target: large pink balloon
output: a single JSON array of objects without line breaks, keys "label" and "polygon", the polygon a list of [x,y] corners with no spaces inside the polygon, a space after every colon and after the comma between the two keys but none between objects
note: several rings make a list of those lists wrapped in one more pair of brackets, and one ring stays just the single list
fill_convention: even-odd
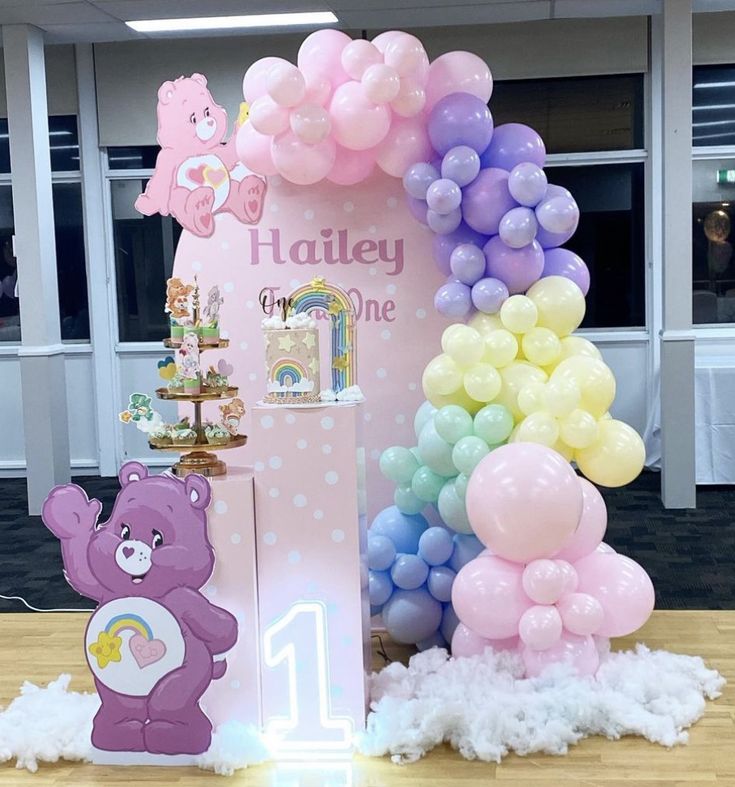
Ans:
[{"label": "large pink balloon", "polygon": [[387,106],[374,104],[367,99],[362,86],[359,82],[351,81],[340,86],[336,89],[329,106],[334,137],[338,143],[351,150],[363,150],[374,147],[384,139],[391,125],[391,113]]},{"label": "large pink balloon", "polygon": [[383,55],[389,43],[397,38],[399,38],[404,34],[402,31],[392,30],[381,33],[374,38],[373,38],[371,42]]},{"label": "large pink balloon", "polygon": [[597,648],[591,635],[583,637],[564,632],[558,642],[545,650],[534,650],[528,647],[522,647],[521,652],[527,676],[532,677],[538,676],[548,666],[562,662],[570,662],[579,675],[594,675],[599,665],[599,657]]},{"label": "large pink balloon", "polygon": [[267,80],[270,69],[277,64],[289,66],[293,65],[283,58],[269,56],[260,59],[254,62],[247,70],[243,78],[243,97],[249,104],[267,93]]},{"label": "large pink balloon", "polygon": [[496,651],[505,650],[509,651],[516,650],[518,645],[518,636],[501,640],[493,640],[482,637],[464,624],[460,622],[457,626],[453,635],[451,645],[451,651],[454,658],[468,657],[480,655],[489,647]]},{"label": "large pink balloon", "polygon": [[383,54],[385,64],[395,69],[400,77],[413,76],[422,81],[428,76],[429,61],[421,41],[413,35],[406,33],[402,33],[390,40],[385,47]]},{"label": "large pink balloon", "polygon": [[271,137],[257,132],[250,122],[246,122],[239,128],[236,138],[236,150],[238,158],[251,170],[256,173],[265,176],[277,174],[277,169],[273,161],[271,153]]},{"label": "large pink balloon", "polygon": [[299,68],[307,80],[317,78],[326,79],[335,87],[348,81],[350,77],[344,70],[341,63],[341,55],[343,50],[352,40],[349,36],[340,31],[332,29],[323,29],[310,34],[302,43],[298,51],[297,62]]},{"label": "large pink balloon", "polygon": [[522,587],[522,566],[510,562],[494,556],[484,556],[473,559],[462,568],[455,579],[452,591],[452,602],[456,613],[460,620],[478,634],[489,639],[504,639],[517,635],[519,618],[533,603],[525,594]]},{"label": "large pink balloon", "polygon": [[336,155],[336,145],[330,137],[315,145],[308,145],[301,141],[290,129],[272,140],[271,151],[273,161],[279,173],[287,180],[298,185],[311,185],[325,178],[330,171],[334,163]]},{"label": "large pink balloon", "polygon": [[420,118],[407,118],[405,119],[394,119],[389,132],[377,148],[376,161],[383,171],[394,177],[402,177],[410,165],[417,162],[429,160],[432,156],[433,152],[425,124]]},{"label": "large pink balloon", "polygon": [[554,557],[573,562],[593,552],[602,541],[607,527],[607,510],[603,497],[594,485],[586,479],[580,477],[579,480],[582,488],[583,500],[583,510],[577,527],[564,546]]},{"label": "large pink balloon", "polygon": [[535,559],[553,555],[573,532],[581,515],[583,498],[578,478],[569,464],[561,455],[543,445],[519,442],[502,445],[483,458],[473,471],[466,493],[466,507],[469,520],[476,535],[495,554],[507,559],[525,563]]},{"label": "large pink balloon", "polygon": [[493,82],[490,70],[487,64],[476,55],[463,51],[452,51],[440,56],[431,63],[426,86],[427,96],[426,109],[430,110],[439,100],[452,93],[459,92],[471,93],[486,102],[491,98]]},{"label": "large pink balloon", "polygon": [[356,151],[350,150],[338,145],[336,151],[336,156],[334,164],[327,177],[329,181],[339,185],[347,186],[357,184],[368,178],[375,168],[375,150]]},{"label": "large pink balloon", "polygon": [[625,636],[637,630],[648,620],[655,604],[655,594],[652,582],[643,568],[630,558],[614,553],[602,553],[596,552],[576,562],[575,566],[579,579],[578,592],[590,594],[599,601],[604,611],[604,621],[595,633],[600,636],[607,637]]}]

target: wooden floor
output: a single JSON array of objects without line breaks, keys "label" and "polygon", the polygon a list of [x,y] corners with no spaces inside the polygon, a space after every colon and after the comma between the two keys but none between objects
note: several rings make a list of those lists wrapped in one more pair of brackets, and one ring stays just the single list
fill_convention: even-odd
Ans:
[{"label": "wooden floor", "polygon": [[[150,787],[226,784],[251,787],[411,787],[478,787],[494,780],[525,785],[563,785],[570,783],[589,785],[735,785],[735,611],[658,611],[636,638],[615,642],[620,649],[641,640],[653,648],[666,648],[675,652],[700,655],[729,680],[721,699],[709,704],[705,716],[692,730],[689,745],[669,750],[634,737],[615,742],[597,738],[582,741],[565,757],[540,756],[508,757],[501,765],[466,761],[448,748],[433,751],[425,760],[409,766],[396,766],[388,761],[360,758],[336,770],[268,765],[241,771],[229,780],[195,769],[171,768],[116,769],[69,763],[42,764],[36,774],[15,770],[12,764],[0,765],[0,786],[31,785],[143,785]],[[0,614],[0,706],[15,697],[24,678],[42,684],[67,671],[73,675],[72,689],[92,690],[92,682],[84,662],[81,644],[86,614],[37,615],[33,614]],[[388,648],[392,659],[404,655],[398,649]],[[376,656],[375,667],[383,662]]]}]

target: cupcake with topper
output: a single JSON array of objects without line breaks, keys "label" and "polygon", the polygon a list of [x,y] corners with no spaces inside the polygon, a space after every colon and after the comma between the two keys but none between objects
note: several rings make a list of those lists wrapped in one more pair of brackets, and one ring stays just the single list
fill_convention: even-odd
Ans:
[{"label": "cupcake with topper", "polygon": [[172,444],[176,446],[194,446],[197,441],[197,432],[191,425],[188,417],[184,417],[176,424],[171,427]]},{"label": "cupcake with topper", "polygon": [[227,444],[230,441],[231,437],[230,431],[222,424],[218,423],[207,423],[204,428],[204,432],[209,445],[219,446]]},{"label": "cupcake with topper", "polygon": [[200,322],[200,333],[203,344],[214,345],[218,344],[220,339],[219,316],[220,309],[224,301],[221,296],[219,287],[215,284],[209,291],[207,301],[202,310]]},{"label": "cupcake with topper", "polygon": [[233,366],[223,359],[220,359],[216,367],[210,366],[205,379],[206,388],[212,391],[225,391],[229,386],[229,377],[233,372]]},{"label": "cupcake with topper", "polygon": [[182,342],[186,327],[194,324],[193,306],[192,302],[195,290],[195,285],[185,284],[177,277],[173,277],[167,280],[165,313],[169,315],[170,323],[170,335],[172,344],[178,344]]}]

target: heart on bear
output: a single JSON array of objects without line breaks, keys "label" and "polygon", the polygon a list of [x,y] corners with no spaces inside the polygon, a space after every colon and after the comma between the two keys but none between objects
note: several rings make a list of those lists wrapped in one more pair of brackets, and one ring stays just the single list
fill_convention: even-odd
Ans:
[{"label": "heart on bear", "polygon": [[186,172],[186,176],[191,180],[201,186],[208,185],[216,189],[228,176],[227,172],[222,168],[213,168],[205,164],[201,164],[196,167],[189,168]]},{"label": "heart on bear", "polygon": [[143,669],[161,660],[166,653],[166,647],[163,641],[156,639],[149,640],[141,634],[137,633],[130,638],[129,643],[130,650],[139,668]]}]

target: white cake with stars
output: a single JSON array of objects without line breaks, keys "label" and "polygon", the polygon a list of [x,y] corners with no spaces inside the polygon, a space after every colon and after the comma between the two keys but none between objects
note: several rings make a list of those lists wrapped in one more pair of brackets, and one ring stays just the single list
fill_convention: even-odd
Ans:
[{"label": "white cake with stars", "polygon": [[290,315],[284,322],[279,316],[267,317],[262,323],[265,345],[265,358],[267,378],[267,391],[263,401],[278,404],[301,404],[318,402],[320,398],[320,379],[319,372],[320,362],[318,332],[315,320],[305,313]]}]

